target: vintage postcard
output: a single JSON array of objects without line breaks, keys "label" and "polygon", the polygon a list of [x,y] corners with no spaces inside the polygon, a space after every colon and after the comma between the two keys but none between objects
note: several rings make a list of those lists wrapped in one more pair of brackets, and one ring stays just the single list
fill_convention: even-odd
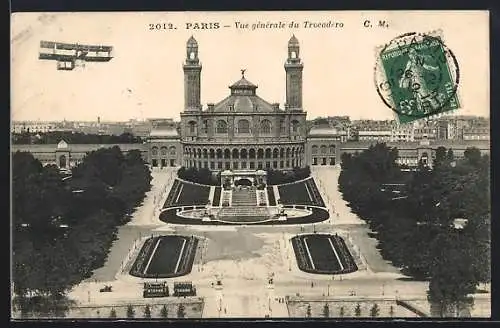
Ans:
[{"label": "vintage postcard", "polygon": [[491,316],[490,227],[489,13],[485,11],[311,11],[303,12],[177,12],[13,13],[11,29],[12,98],[11,111],[12,208],[11,313],[12,319],[138,319],[336,318],[475,318]]}]

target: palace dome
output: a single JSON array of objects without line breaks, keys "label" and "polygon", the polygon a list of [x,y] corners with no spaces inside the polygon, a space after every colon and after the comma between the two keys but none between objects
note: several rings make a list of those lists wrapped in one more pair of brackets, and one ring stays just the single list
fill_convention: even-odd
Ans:
[{"label": "palace dome", "polygon": [[242,75],[242,78],[230,86],[231,94],[220,102],[214,105],[213,112],[226,112],[249,113],[275,112],[279,111],[279,107],[268,102],[256,95],[256,90],[258,86],[249,81]]}]

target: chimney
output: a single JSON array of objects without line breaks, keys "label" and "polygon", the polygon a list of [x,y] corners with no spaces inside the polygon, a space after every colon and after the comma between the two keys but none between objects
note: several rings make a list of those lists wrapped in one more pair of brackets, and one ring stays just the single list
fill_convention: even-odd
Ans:
[{"label": "chimney", "polygon": [[209,103],[207,104],[208,110],[209,112],[213,112],[214,108],[214,103]]},{"label": "chimney", "polygon": [[279,103],[274,103],[273,102],[272,107],[274,111],[279,111]]}]

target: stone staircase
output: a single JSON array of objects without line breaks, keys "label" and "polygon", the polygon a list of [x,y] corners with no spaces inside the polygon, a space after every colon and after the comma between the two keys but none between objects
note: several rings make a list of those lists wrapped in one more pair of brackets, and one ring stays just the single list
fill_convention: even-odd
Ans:
[{"label": "stone staircase", "polygon": [[241,206],[257,206],[257,196],[255,190],[240,189],[242,190],[235,189],[232,193],[232,206],[238,207]]},{"label": "stone staircase", "polygon": [[231,222],[255,222],[262,221],[266,220],[270,218],[270,213],[266,207],[258,207],[254,206],[242,206],[234,207],[236,206],[228,207],[224,207],[219,211],[218,216],[221,220]]},{"label": "stone staircase", "polygon": [[[256,190],[243,188],[241,189],[236,188],[229,192],[224,192],[222,198],[225,203],[230,204],[225,206],[223,205],[219,211],[218,218],[227,222],[258,222],[270,219],[271,215],[267,207],[268,206],[259,206],[257,194]],[[263,198],[263,204],[267,205],[267,199]],[[226,199],[224,193],[227,193]]]}]

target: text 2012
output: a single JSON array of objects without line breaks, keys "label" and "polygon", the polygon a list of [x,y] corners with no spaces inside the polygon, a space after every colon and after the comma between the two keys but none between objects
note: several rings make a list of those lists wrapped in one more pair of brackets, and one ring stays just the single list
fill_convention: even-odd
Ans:
[{"label": "text 2012", "polygon": [[149,23],[148,26],[149,26],[149,30],[174,30],[178,28],[174,25],[175,24],[170,23]]}]

